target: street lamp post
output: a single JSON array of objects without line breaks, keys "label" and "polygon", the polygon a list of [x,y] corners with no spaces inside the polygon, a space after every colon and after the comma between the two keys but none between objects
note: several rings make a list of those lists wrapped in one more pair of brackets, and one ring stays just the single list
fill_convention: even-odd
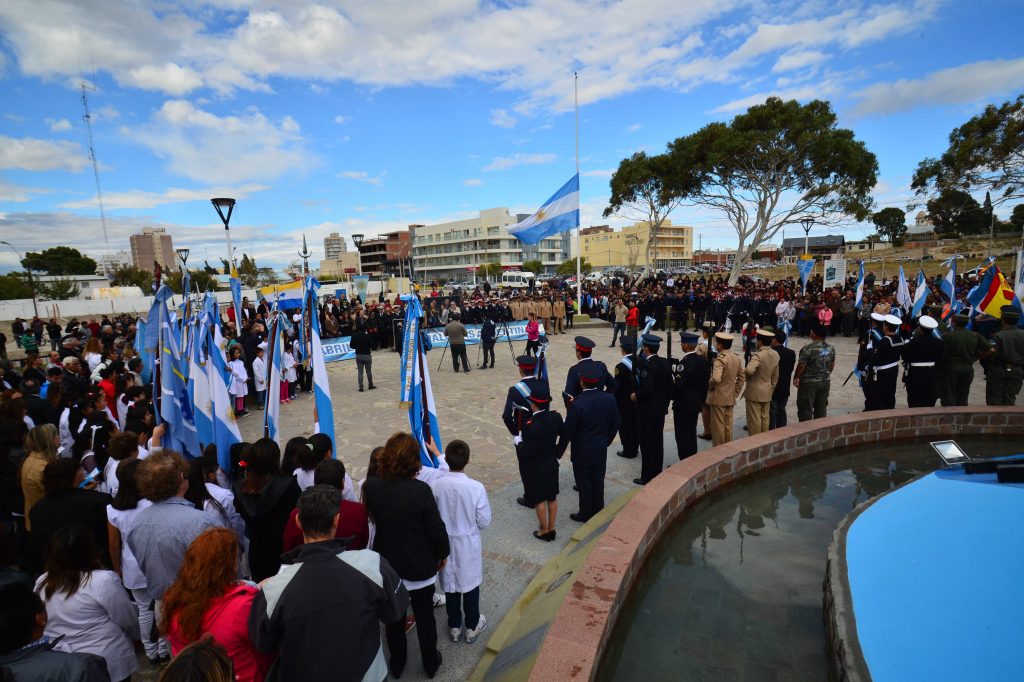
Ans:
[{"label": "street lamp post", "polygon": [[805,237],[804,254],[805,256],[809,254],[809,233],[815,224],[815,220],[810,217],[805,217],[800,220],[800,223],[805,232]]},{"label": "street lamp post", "polygon": [[190,249],[186,248],[177,248],[176,253],[181,261],[182,265],[183,275],[187,270],[187,259],[190,253]]},{"label": "street lamp post", "polygon": [[361,233],[357,233],[352,235],[352,239],[353,243],[356,247],[358,255],[357,262],[358,260],[358,274],[362,276],[361,248],[361,244],[363,243],[365,236]]},{"label": "street lamp post", "polygon": [[[25,271],[27,275],[33,305],[34,315],[38,318],[38,311],[33,279],[29,268],[25,267]],[[6,241],[0,241],[0,243],[10,248],[18,257],[19,264],[22,264],[23,259],[21,255],[13,245]]]},{"label": "street lamp post", "polygon": [[210,200],[224,225],[227,250],[229,272],[224,274],[231,275],[230,270],[233,266],[233,251],[231,246],[231,242],[229,228],[229,224],[236,202],[234,198],[214,198]]}]

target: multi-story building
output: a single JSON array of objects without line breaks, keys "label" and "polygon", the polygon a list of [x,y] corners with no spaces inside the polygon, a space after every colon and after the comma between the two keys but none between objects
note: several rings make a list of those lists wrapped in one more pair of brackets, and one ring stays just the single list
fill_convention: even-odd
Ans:
[{"label": "multi-story building", "polygon": [[124,250],[121,250],[104,254],[97,259],[96,274],[99,275],[112,274],[117,270],[124,267],[130,267],[133,262],[132,252]]},{"label": "multi-story building", "polygon": [[[825,257],[840,256],[844,251],[846,238],[842,235],[826,235],[806,238],[806,246],[809,254],[816,257]],[[805,247],[805,237],[795,237],[783,239],[782,249],[784,257],[793,259],[803,254]]]},{"label": "multi-story building", "polygon": [[338,260],[342,254],[347,252],[347,245],[344,237],[340,236],[338,232],[333,232],[323,239],[325,254],[325,260]]},{"label": "multi-story building", "polygon": [[324,278],[349,279],[351,275],[358,274],[359,262],[359,255],[356,251],[351,252],[347,252],[340,253],[338,258],[334,259],[325,259],[320,262],[318,276]]},{"label": "multi-story building", "polygon": [[143,228],[141,233],[130,236],[131,256],[134,267],[152,273],[154,272],[154,263],[159,263],[163,270],[176,270],[180,267],[175,252],[171,235],[163,228]]},{"label": "multi-story building", "polygon": [[409,229],[380,235],[374,238],[367,239],[357,246],[361,265],[361,274],[374,277],[410,275],[408,271],[411,249],[411,230],[413,226]]},{"label": "multi-story building", "polygon": [[[636,268],[645,266],[649,233],[649,223],[641,222],[616,232],[607,226],[597,226],[581,230],[580,244],[581,256],[595,268],[615,267]],[[693,228],[689,226],[674,225],[667,219],[659,230],[653,248],[653,267],[670,270],[691,264],[693,256],[692,248]]]},{"label": "multi-story building", "polygon": [[525,214],[513,215],[505,207],[480,210],[478,217],[434,225],[413,226],[412,254],[416,278],[422,282],[454,280],[464,282],[471,282],[478,278],[477,269],[488,263],[499,263],[503,270],[521,270],[525,261],[540,260],[545,273],[551,274],[569,255],[570,232],[555,235],[534,245],[525,245],[508,232],[508,228],[529,217]]}]

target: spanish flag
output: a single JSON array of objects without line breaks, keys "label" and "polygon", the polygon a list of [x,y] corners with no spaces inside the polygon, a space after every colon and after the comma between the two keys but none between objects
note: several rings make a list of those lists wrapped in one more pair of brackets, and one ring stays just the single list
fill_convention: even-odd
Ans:
[{"label": "spanish flag", "polygon": [[1021,305],[1014,293],[1013,288],[1009,285],[997,266],[993,265],[983,271],[982,280],[967,295],[967,299],[977,312],[986,314],[998,319],[1001,317],[1001,311],[1004,306],[1012,306],[1020,310]]}]

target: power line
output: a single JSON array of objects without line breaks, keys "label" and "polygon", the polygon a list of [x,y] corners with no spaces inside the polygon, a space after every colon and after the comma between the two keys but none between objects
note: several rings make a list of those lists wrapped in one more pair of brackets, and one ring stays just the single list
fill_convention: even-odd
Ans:
[{"label": "power line", "polygon": [[93,168],[96,187],[98,205],[104,240],[105,250],[101,262],[104,274],[109,279],[110,275],[108,268],[107,257],[110,253],[109,239],[105,217],[97,158],[95,153],[93,136],[91,124],[91,117],[88,104],[86,82],[83,77],[80,82],[83,113],[82,117],[86,124],[88,136],[89,153]]}]

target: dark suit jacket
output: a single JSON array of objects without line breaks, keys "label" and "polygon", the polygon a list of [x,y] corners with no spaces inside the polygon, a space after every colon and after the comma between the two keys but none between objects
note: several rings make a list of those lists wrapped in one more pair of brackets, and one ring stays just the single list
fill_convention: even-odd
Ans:
[{"label": "dark suit jacket", "polygon": [[663,415],[667,413],[671,397],[672,387],[671,372],[668,360],[657,355],[653,355],[639,361],[638,372],[640,380],[637,390],[637,403],[640,408],[641,412],[648,412],[653,415]]},{"label": "dark suit jacket", "polygon": [[51,497],[43,497],[32,508],[29,513],[32,530],[30,535],[31,549],[30,553],[35,569],[41,571],[44,567],[50,541],[53,534],[65,525],[77,523],[87,526],[92,530],[96,545],[100,552],[101,561],[105,567],[111,566],[107,540],[107,525],[106,506],[113,500],[109,495],[93,490],[83,490],[74,488]]},{"label": "dark suit jacket", "polygon": [[425,483],[413,478],[389,481],[371,476],[365,481],[362,488],[368,513],[377,525],[373,548],[389,562],[401,578],[412,581],[425,580],[436,574],[438,563],[450,554],[448,534],[430,487]]},{"label": "dark suit jacket", "polygon": [[796,363],[796,352],[782,345],[772,347],[779,355],[780,359],[779,366],[779,373],[778,382],[773,393],[773,400],[787,399],[790,395],[790,389],[793,373]]},{"label": "dark suit jacket", "polygon": [[619,412],[613,395],[596,389],[582,391],[570,406],[566,420],[566,431],[571,443],[571,461],[578,464],[589,465],[605,463],[608,448],[618,432],[620,421]]},{"label": "dark suit jacket", "polygon": [[709,365],[706,359],[697,353],[693,352],[684,356],[673,368],[674,385],[673,390],[673,409],[677,411],[694,412],[699,412],[707,396],[709,376]]},{"label": "dark suit jacket", "polygon": [[581,394],[582,390],[580,383],[580,378],[579,365],[586,362],[590,362],[595,363],[603,369],[603,376],[598,382],[596,386],[598,390],[611,392],[615,390],[615,382],[603,362],[587,358],[579,361],[568,370],[564,392],[566,394],[575,397]]},{"label": "dark suit jacket", "polygon": [[[511,435],[519,435],[522,424],[531,418],[532,408],[530,401],[513,385],[509,388],[501,417]],[[519,379],[527,386],[531,393],[537,380],[531,377]],[[517,406],[526,409],[517,417]]]}]

